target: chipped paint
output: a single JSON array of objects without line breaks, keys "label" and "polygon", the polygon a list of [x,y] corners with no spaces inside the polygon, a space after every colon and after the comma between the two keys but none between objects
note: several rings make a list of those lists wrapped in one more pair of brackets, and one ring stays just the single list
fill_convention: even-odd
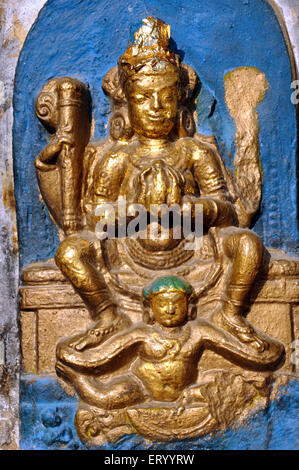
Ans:
[{"label": "chipped paint", "polygon": [[9,186],[8,186],[4,184],[3,187],[2,200],[3,198],[3,204],[5,208],[8,208],[13,211],[15,210],[15,204],[14,189],[12,184],[11,182]]},{"label": "chipped paint", "polygon": [[0,33],[1,55],[0,84],[0,184],[0,262],[1,266],[0,279],[1,290],[0,303],[0,380],[1,384],[0,397],[0,449],[19,449],[19,422],[18,418],[19,400],[19,368],[20,356],[18,339],[19,335],[17,314],[18,310],[17,292],[18,286],[18,240],[14,199],[12,153],[12,133],[13,117],[12,102],[15,70],[19,54],[27,34],[39,11],[44,4],[45,0],[11,0],[0,2],[0,16],[1,26]]},{"label": "chipped paint", "polygon": [[0,81],[0,106],[4,105],[5,101],[5,85],[3,81]]},{"label": "chipped paint", "polygon": [[3,340],[0,340],[0,366],[5,364],[5,345]]},{"label": "chipped paint", "polygon": [[15,12],[13,20],[14,28],[12,34],[12,41],[15,37],[19,42],[19,50],[21,50],[23,44],[27,34],[27,30],[25,26],[22,24],[17,15]]}]

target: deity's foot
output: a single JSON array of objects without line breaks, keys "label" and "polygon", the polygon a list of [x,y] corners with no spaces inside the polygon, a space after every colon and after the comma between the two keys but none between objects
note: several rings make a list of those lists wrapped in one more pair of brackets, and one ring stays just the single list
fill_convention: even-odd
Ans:
[{"label": "deity's foot", "polygon": [[[82,334],[74,336],[68,344],[68,346],[78,351],[82,351],[86,348],[99,345],[109,335],[117,332],[124,327],[129,327],[129,320],[126,316],[122,315],[114,315],[115,318],[111,322],[111,315],[105,315],[101,315],[100,319],[96,323],[93,327]],[[112,314],[113,307],[109,307],[111,308],[105,310],[104,314],[110,309]]]},{"label": "deity's foot", "polygon": [[219,327],[224,329],[234,336],[240,341],[244,343],[250,343],[254,347],[260,352],[262,352],[269,349],[269,344],[263,336],[263,335],[256,332],[256,331],[246,320],[240,313],[231,312],[227,310],[222,306],[211,314],[210,321]]}]

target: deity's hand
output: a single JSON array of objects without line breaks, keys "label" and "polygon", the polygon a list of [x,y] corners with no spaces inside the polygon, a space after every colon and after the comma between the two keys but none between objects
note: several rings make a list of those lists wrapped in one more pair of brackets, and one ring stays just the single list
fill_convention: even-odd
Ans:
[{"label": "deity's hand", "polygon": [[206,197],[198,197],[191,195],[184,195],[181,201],[181,208],[184,214],[189,215],[190,213],[191,218],[194,219],[198,211],[202,212],[203,216],[203,225],[206,227],[210,227],[216,219],[218,214],[217,204],[213,199]]},{"label": "deity's hand", "polygon": [[36,168],[43,170],[48,168],[46,164],[55,164],[57,160],[59,154],[62,150],[64,144],[67,144],[69,146],[73,146],[73,141],[69,136],[63,135],[59,136],[56,134],[51,140],[49,144],[43,150],[38,156],[35,161]]},{"label": "deity's hand", "polygon": [[138,175],[136,183],[137,183],[137,188],[136,192],[135,203],[140,204],[146,205],[147,188],[146,177],[151,171],[151,167],[147,167]]},{"label": "deity's hand", "polygon": [[171,185],[170,193],[168,198],[168,202],[170,205],[173,204],[179,204],[181,201],[181,197],[182,191],[185,181],[184,177],[175,169],[171,167],[168,167],[168,172],[169,176],[172,181],[172,187]]}]

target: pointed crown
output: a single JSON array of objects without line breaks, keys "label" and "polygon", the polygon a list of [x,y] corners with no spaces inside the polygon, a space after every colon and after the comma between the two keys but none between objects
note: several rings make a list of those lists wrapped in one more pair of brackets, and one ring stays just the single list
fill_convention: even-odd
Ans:
[{"label": "pointed crown", "polygon": [[178,66],[178,59],[173,52],[169,49],[170,31],[170,25],[164,23],[163,21],[153,17],[148,17],[142,20],[142,25],[133,34],[134,40],[129,42],[127,50],[119,59],[119,64],[130,70],[134,73],[144,66],[145,64],[152,65],[153,70],[164,69],[168,63]]}]

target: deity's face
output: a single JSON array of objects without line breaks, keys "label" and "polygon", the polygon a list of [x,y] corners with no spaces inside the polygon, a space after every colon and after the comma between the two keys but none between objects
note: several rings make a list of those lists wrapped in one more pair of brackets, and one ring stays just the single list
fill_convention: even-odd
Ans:
[{"label": "deity's face", "polygon": [[132,78],[128,80],[126,88],[130,121],[134,130],[138,135],[150,138],[162,138],[168,136],[174,126],[177,114],[178,100],[178,72],[173,68],[168,67],[164,72],[155,73],[155,72],[140,71]]},{"label": "deity's face", "polygon": [[186,321],[188,312],[188,304],[187,293],[179,291],[175,291],[173,292],[166,292],[154,294],[151,298],[151,305],[155,319],[163,326],[168,327],[175,327],[180,325]]}]

